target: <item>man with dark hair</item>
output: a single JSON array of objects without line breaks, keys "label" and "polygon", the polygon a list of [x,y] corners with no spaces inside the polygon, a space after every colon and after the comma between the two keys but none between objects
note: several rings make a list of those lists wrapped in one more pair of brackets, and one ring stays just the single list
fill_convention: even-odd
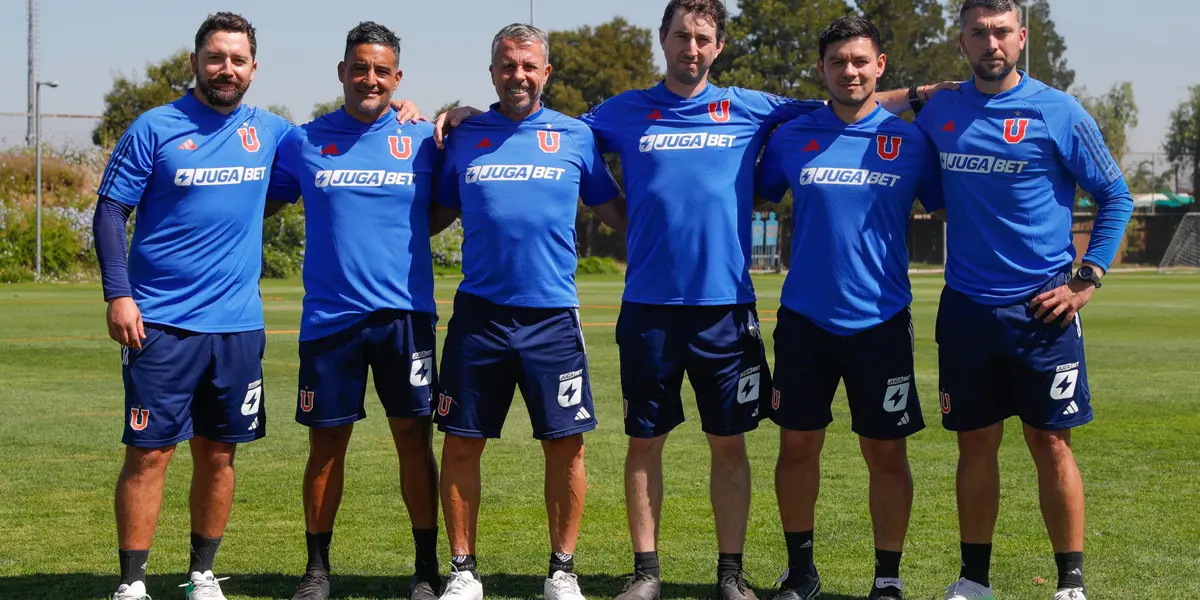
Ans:
[{"label": "man with dark hair", "polygon": [[794,263],[783,284],[775,341],[775,377],[770,416],[782,428],[775,483],[789,561],[776,600],[813,600],[821,596],[821,584],[813,559],[813,533],[820,478],[820,453],[832,414],[830,408],[840,380],[844,380],[855,431],[869,471],[869,505],[874,527],[875,575],[869,600],[901,600],[903,585],[898,572],[914,493],[904,439],[924,428],[914,374],[911,299],[906,238],[914,195],[929,209],[942,207],[936,156],[925,134],[878,105],[874,94],[887,62],[876,26],[861,17],[843,17],[832,22],[821,34],[817,69],[830,93],[827,106],[781,125],[770,139],[756,171],[756,196],[777,203],[790,188],[794,196],[792,256],[822,258]]},{"label": "man with dark hair", "polygon": [[431,398],[436,379],[434,368],[436,310],[430,244],[430,206],[440,160],[429,123],[396,123],[396,112],[389,103],[403,76],[399,66],[400,40],[388,27],[365,21],[348,32],[344,56],[337,68],[346,103],[338,110],[292,130],[280,144],[267,195],[272,212],[303,197],[306,211],[306,250],[303,272],[305,291],[300,336],[300,366],[296,421],[309,427],[310,449],[303,485],[308,564],[292,600],[326,600],[330,593],[330,543],[343,488],[346,452],[355,422],[364,419],[368,369],[373,373],[376,391],[384,408],[399,459],[402,496],[411,519],[416,558],[408,596],[413,600],[434,600],[440,588],[437,561],[437,472],[432,447]]},{"label": "man with dark hair", "polygon": [[[1132,207],[1130,192],[1095,123],[1076,99],[1029,77],[1015,68],[1026,39],[1018,4],[1011,0],[968,0],[962,4],[960,46],[975,75],[954,93],[939,94],[915,121],[931,138],[940,153],[946,204],[948,257],[937,325],[940,399],[944,427],[957,432],[959,452],[957,487],[962,562],[959,580],[947,587],[946,600],[993,598],[989,574],[993,535],[999,507],[999,470],[997,457],[1006,419],[1017,414],[1038,475],[1040,506],[1058,567],[1057,600],[1083,600],[1084,497],[1082,479],[1071,448],[1071,429],[1092,421],[1080,311],[1088,302],[1119,247]],[[1082,267],[1075,271],[1072,217],[1077,184],[1094,198],[1099,207]]]},{"label": "man with dark hair", "polygon": [[[254,29],[242,16],[219,12],[202,23],[190,61],[197,84],[183,98],[140,115],[117,144],[99,187],[93,231],[105,289],[109,335],[122,345],[126,424],[123,441],[128,447],[114,498],[122,579],[113,600],[148,599],[145,584],[147,560],[161,504],[165,473],[178,443],[189,439],[194,466],[191,493],[191,554],[186,595],[189,600],[222,600],[224,596],[211,568],[233,503],[235,445],[265,436],[265,404],[261,359],[266,341],[258,285],[262,258],[262,220],[267,180],[277,146],[290,125],[274,114],[240,104],[256,72]],[[136,206],[139,215],[126,261],[125,224]]]},{"label": "man with dark hair", "polygon": [[[666,80],[647,90],[630,90],[603,102],[580,119],[592,129],[602,152],[620,155],[628,203],[626,288],[615,335],[620,348],[625,430],[630,439],[625,468],[626,505],[634,554],[634,576],[618,600],[656,600],[662,584],[657,546],[663,494],[662,455],[668,433],[684,421],[681,388],[685,373],[695,390],[702,426],[711,450],[710,492],[716,525],[718,596],[723,600],[753,600],[754,594],[744,580],[742,557],[750,504],[750,470],[743,436],[766,416],[760,404],[771,385],[755,307],[755,295],[749,272],[754,166],[770,131],[777,125],[822,107],[822,102],[792,100],[748,89],[710,86],[707,73],[724,46],[726,13],[722,0],[671,0],[665,8],[659,40],[667,63]],[[883,105],[902,111],[907,105],[905,90],[879,93]],[[466,107],[439,117],[438,124],[454,125],[475,111]]]},{"label": "man with dark hair", "polygon": [[490,110],[464,122],[449,141],[436,199],[438,223],[448,222],[461,213],[464,232],[462,276],[444,346],[442,367],[443,381],[435,420],[444,435],[441,492],[452,556],[451,571],[442,600],[483,600],[475,553],[481,489],[480,461],[488,440],[499,438],[517,387],[524,397],[535,438],[540,441],[544,456],[545,497],[550,543],[548,574],[543,586],[545,600],[584,600],[573,566],[586,493],[583,434],[597,427],[575,281],[577,204],[580,198],[611,227],[623,229],[623,203],[618,189],[587,126],[541,105],[542,91],[552,72],[548,33],[531,25],[515,24],[503,28],[493,39],[490,72],[498,100]]}]

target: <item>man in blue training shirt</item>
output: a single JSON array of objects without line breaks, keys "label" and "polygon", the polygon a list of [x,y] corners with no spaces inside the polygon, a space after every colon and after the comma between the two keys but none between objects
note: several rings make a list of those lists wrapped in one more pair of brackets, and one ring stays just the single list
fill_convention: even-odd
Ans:
[{"label": "man in blue training shirt", "polygon": [[[821,102],[791,100],[742,88],[721,88],[707,83],[707,72],[725,44],[726,9],[721,0],[669,0],[658,32],[668,67],[665,81],[647,90],[630,90],[602,103],[580,119],[592,128],[602,151],[620,155],[628,204],[626,288],[616,334],[620,349],[626,432],[631,438],[626,463],[626,497],[636,572],[621,600],[653,600],[662,588],[656,538],[662,501],[662,453],[667,434],[683,421],[681,386],[686,372],[696,393],[701,419],[712,452],[711,493],[718,540],[718,587],[721,600],[743,600],[754,596],[743,577],[741,565],[750,501],[750,471],[743,436],[765,415],[758,404],[772,384],[760,336],[749,269],[754,167],[771,128],[823,106]],[[901,110],[908,106],[904,90],[879,93],[883,106]],[[463,108],[439,117],[438,124],[454,125],[473,109]]]},{"label": "man in blue training shirt", "polygon": [[437,473],[432,447],[431,398],[435,378],[434,364],[436,309],[429,237],[431,200],[441,159],[429,123],[399,124],[389,102],[403,75],[399,67],[400,40],[391,29],[366,21],[349,31],[338,71],[346,103],[338,110],[292,130],[280,144],[267,195],[272,211],[303,196],[306,214],[305,291],[300,336],[300,366],[296,421],[309,427],[310,451],[303,486],[308,564],[292,600],[326,600],[330,594],[329,548],[344,482],[345,456],[355,422],[364,418],[368,368],[373,372],[376,391],[383,405],[399,457],[402,494],[411,522],[416,551],[415,574],[408,589],[411,600],[435,600],[440,586],[437,562]]},{"label": "man in blue training shirt", "polygon": [[789,560],[775,600],[812,600],[821,596],[821,584],[813,560],[814,511],[820,482],[819,460],[827,426],[832,422],[831,404],[840,379],[845,381],[852,419],[870,474],[870,505],[875,539],[875,577],[868,600],[901,600],[903,585],[898,572],[914,493],[904,438],[924,428],[914,375],[910,285],[908,277],[907,231],[914,195],[935,206],[942,206],[937,158],[925,134],[878,105],[873,94],[886,65],[877,27],[861,17],[839,17],[821,35],[818,69],[831,95],[828,105],[780,126],[771,137],[756,172],[756,195],[778,203],[789,189],[793,192],[793,267],[785,279],[774,337],[776,357],[770,415],[782,428],[775,482]]},{"label": "man in blue training shirt", "polygon": [[[998,451],[1006,418],[1018,414],[1024,425],[1024,436],[1037,469],[1041,507],[1058,568],[1057,600],[1083,600],[1084,498],[1082,480],[1071,449],[1071,429],[1092,420],[1080,310],[1086,304],[1115,255],[1133,206],[1129,191],[1094,122],[1076,100],[1014,69],[1026,39],[1018,4],[1010,0],[968,0],[962,4],[960,45],[975,74],[959,91],[935,96],[916,121],[940,151],[948,242],[946,281],[938,313],[940,396],[944,427],[959,432],[958,497],[962,560],[960,579],[947,588],[945,599],[993,598],[987,575],[999,500]],[[1071,225],[1077,183],[1100,205],[1082,268],[1072,274],[1075,255]]]},{"label": "man in blue training shirt", "polygon": [[[197,86],[177,101],[145,112],[130,126],[116,146],[99,187],[94,231],[108,309],[108,326],[111,337],[122,345],[126,422],[123,441],[128,447],[114,497],[122,578],[113,600],[146,599],[145,566],[161,506],[165,472],[178,443],[189,439],[194,462],[190,500],[192,532],[187,599],[224,597],[211,569],[229,514],[234,492],[233,460],[237,443],[253,441],[266,434],[261,361],[266,341],[258,285],[262,256],[262,219],[268,176],[278,143],[290,125],[275,114],[240,104],[257,68],[255,29],[240,15],[223,12],[208,16],[197,32],[191,63]],[[125,224],[135,207],[139,213],[126,265]]]},{"label": "man in blue training shirt", "polygon": [[439,223],[451,220],[461,211],[464,234],[462,252],[464,278],[458,289],[443,351],[442,382],[435,419],[444,436],[441,489],[453,565],[442,600],[483,600],[475,556],[476,527],[481,489],[480,460],[488,438],[499,438],[516,386],[520,389],[545,456],[545,499],[549,518],[551,551],[544,591],[546,600],[584,600],[573,568],[586,490],[583,433],[596,427],[575,283],[577,202],[580,198],[613,228],[624,228],[623,200],[589,129],[578,121],[543,107],[540,96],[551,72],[548,34],[532,26],[515,24],[502,29],[493,39],[490,71],[499,100],[489,111],[465,121],[449,140],[436,198]]}]

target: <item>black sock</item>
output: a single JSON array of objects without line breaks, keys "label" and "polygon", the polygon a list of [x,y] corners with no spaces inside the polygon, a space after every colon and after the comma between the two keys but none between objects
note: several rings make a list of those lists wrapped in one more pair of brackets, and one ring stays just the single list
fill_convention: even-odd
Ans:
[{"label": "black sock", "polygon": [[131,584],[138,581],[144,581],[147,566],[149,550],[118,550],[119,558],[121,578],[120,584]]},{"label": "black sock", "polygon": [[659,558],[656,551],[648,552],[634,552],[634,566],[635,572],[639,572],[652,577],[661,578]]},{"label": "black sock", "polygon": [[556,571],[562,571],[565,573],[574,573],[574,558],[573,554],[566,554],[554,552],[550,554],[549,565],[549,572],[548,577],[552,577]]},{"label": "black sock", "polygon": [[990,586],[989,580],[990,560],[992,548],[992,544],[973,544],[964,542],[960,543],[962,564],[959,576],[986,587]]},{"label": "black sock", "polygon": [[816,577],[817,573],[813,559],[813,530],[799,532],[784,532],[788,558],[788,576],[782,583],[786,585],[790,579],[794,584],[799,581],[805,576]]},{"label": "black sock", "polygon": [[305,535],[308,558],[308,562],[306,568],[306,572],[322,573],[328,575],[331,569],[329,558],[329,549],[331,544],[332,532],[311,533],[306,531]]},{"label": "black sock", "polygon": [[196,533],[192,532],[190,538],[190,561],[188,573],[197,572],[202,573],[212,570],[217,552],[222,539],[221,537],[211,538],[204,537]]},{"label": "black sock", "polygon": [[738,577],[742,571],[743,553],[718,553],[717,576],[718,581],[722,581],[727,577]]},{"label": "black sock", "polygon": [[451,567],[453,571],[460,572],[470,572],[478,580],[477,563],[475,555],[453,555],[451,561]]},{"label": "black sock", "polygon": [[1067,552],[1065,553],[1056,553],[1055,557],[1058,573],[1058,589],[1084,588],[1083,573],[1083,563],[1084,557],[1083,552]]},{"label": "black sock", "polygon": [[439,572],[436,546],[437,542],[437,529],[419,529],[413,528],[412,532],[415,548],[415,573],[418,580],[431,583],[439,582]]},{"label": "black sock", "polygon": [[902,556],[902,552],[887,551],[875,548],[875,577],[877,580],[882,578],[887,579],[899,579],[899,569]]}]

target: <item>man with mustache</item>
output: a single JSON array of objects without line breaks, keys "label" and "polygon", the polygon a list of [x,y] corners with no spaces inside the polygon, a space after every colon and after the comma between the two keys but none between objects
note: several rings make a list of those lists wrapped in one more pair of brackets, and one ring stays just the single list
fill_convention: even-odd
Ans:
[{"label": "man with mustache", "polygon": [[784,282],[775,337],[775,374],[770,416],[782,428],[775,482],[789,564],[774,600],[813,600],[821,596],[821,583],[813,559],[814,512],[820,483],[820,456],[827,426],[833,421],[831,405],[840,380],[844,381],[852,419],[869,472],[869,505],[874,529],[875,576],[868,600],[902,600],[903,584],[898,574],[914,493],[904,439],[925,428],[915,382],[907,235],[915,195],[929,211],[942,207],[938,162],[925,133],[877,105],[875,89],[888,64],[876,26],[861,17],[841,17],[821,32],[817,69],[830,93],[828,105],[780,126],[769,141],[756,172],[756,196],[777,203],[790,188],[793,194],[793,265]]},{"label": "man with mustache", "polygon": [[450,137],[436,199],[440,222],[447,222],[461,212],[463,228],[463,278],[456,295],[444,346],[442,384],[435,420],[444,435],[441,491],[453,567],[441,600],[483,600],[475,553],[481,486],[480,460],[488,440],[499,438],[517,387],[526,401],[534,437],[540,441],[544,455],[545,499],[550,537],[548,574],[543,587],[545,600],[584,600],[573,567],[585,498],[584,433],[597,427],[574,273],[577,266],[575,223],[579,198],[615,230],[624,228],[623,200],[590,131],[583,123],[542,106],[541,94],[552,71],[548,33],[532,26],[513,23],[494,36],[490,71],[498,100],[489,111],[467,120]]},{"label": "man with mustache", "polygon": [[[1041,509],[1059,570],[1055,600],[1083,600],[1084,497],[1082,479],[1071,448],[1071,429],[1092,421],[1080,310],[1087,304],[1116,253],[1133,206],[1121,169],[1111,157],[1095,122],[1073,97],[1051,88],[1015,68],[1028,34],[1021,24],[1021,8],[1012,0],[965,0],[960,9],[960,45],[975,74],[959,91],[934,97],[915,122],[931,137],[941,155],[949,254],[937,322],[940,400],[944,427],[957,432],[959,451],[957,487],[961,548],[961,578],[946,589],[946,600],[990,599],[989,565],[999,501],[998,451],[1006,418],[1018,414],[1037,473]],[[1072,211],[1078,184],[1100,205],[1082,267],[1073,273]]]},{"label": "man with mustache", "polygon": [[436,381],[434,363],[436,311],[430,243],[430,207],[441,156],[432,139],[431,124],[396,124],[397,111],[388,105],[404,74],[399,68],[400,40],[392,30],[373,22],[362,22],[347,34],[343,59],[336,68],[346,101],[340,109],[290,131],[281,143],[267,193],[270,213],[303,197],[306,214],[306,247],[303,275],[305,291],[300,336],[299,388],[296,421],[309,427],[310,449],[302,487],[309,562],[292,600],[326,600],[330,593],[329,549],[343,488],[346,454],[355,422],[364,419],[368,368],[385,412],[399,459],[401,491],[412,525],[416,570],[407,594],[413,600],[435,600],[440,586],[437,562],[437,470],[432,448],[431,391]]},{"label": "man with mustache", "polygon": [[[142,114],[127,130],[115,148],[100,185],[93,231],[103,278],[110,336],[122,345],[122,367],[125,386],[125,459],[114,497],[122,578],[113,600],[146,599],[145,567],[162,501],[165,472],[178,443],[190,439],[193,468],[191,495],[191,551],[186,594],[188,600],[223,600],[223,593],[211,569],[230,513],[234,490],[234,458],[237,444],[265,436],[265,402],[261,361],[266,340],[258,284],[261,268],[262,218],[268,179],[277,145],[290,125],[279,116],[240,103],[257,70],[255,28],[240,15],[222,12],[209,16],[199,28],[190,60],[197,85],[180,99]],[[127,262],[125,251],[125,223],[136,207],[138,216]]]}]

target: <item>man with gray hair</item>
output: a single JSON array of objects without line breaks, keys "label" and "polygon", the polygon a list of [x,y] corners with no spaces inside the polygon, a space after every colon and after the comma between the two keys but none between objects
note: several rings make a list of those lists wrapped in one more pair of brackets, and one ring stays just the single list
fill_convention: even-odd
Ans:
[{"label": "man with gray hair", "polygon": [[547,33],[530,25],[514,24],[503,28],[493,39],[490,72],[499,101],[487,111],[464,121],[448,140],[436,196],[435,226],[461,215],[464,233],[462,270],[464,278],[457,292],[443,350],[442,383],[434,420],[444,435],[441,493],[453,567],[441,600],[482,600],[484,590],[477,573],[475,547],[481,490],[480,460],[488,439],[499,438],[517,386],[527,405],[534,437],[540,441],[545,459],[545,502],[548,515],[551,551],[544,591],[546,600],[584,600],[573,567],[586,490],[583,434],[596,427],[575,279],[577,262],[575,225],[579,198],[614,229],[624,229],[624,202],[587,125],[542,106],[541,95],[551,71]]}]

